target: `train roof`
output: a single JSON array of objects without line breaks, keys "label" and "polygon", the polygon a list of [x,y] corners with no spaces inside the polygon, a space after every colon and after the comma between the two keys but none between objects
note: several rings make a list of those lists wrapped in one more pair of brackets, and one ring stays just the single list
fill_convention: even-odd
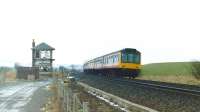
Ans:
[{"label": "train roof", "polygon": [[140,53],[137,49],[131,48],[126,48],[113,52],[109,53],[105,55],[100,56],[90,60],[84,63],[85,64],[92,61],[97,59],[101,57],[102,57],[116,53],[122,51],[134,51],[140,54]]}]

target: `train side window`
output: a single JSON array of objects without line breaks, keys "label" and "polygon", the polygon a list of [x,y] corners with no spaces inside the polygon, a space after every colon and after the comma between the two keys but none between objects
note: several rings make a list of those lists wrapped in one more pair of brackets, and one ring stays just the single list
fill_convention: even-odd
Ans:
[{"label": "train side window", "polygon": [[128,60],[127,55],[123,53],[122,54],[122,62],[126,63]]},{"label": "train side window", "polygon": [[116,62],[115,63],[119,62],[118,61],[118,56],[116,54],[115,59]]},{"label": "train side window", "polygon": [[116,56],[112,56],[114,57],[114,63],[116,63]]},{"label": "train side window", "polygon": [[113,56],[111,56],[111,63],[113,63]]},{"label": "train side window", "polygon": [[108,64],[110,64],[110,55],[108,58]]},{"label": "train side window", "polygon": [[112,64],[112,57],[110,55],[110,62],[108,63]]},{"label": "train side window", "polygon": [[116,55],[112,56],[114,57],[114,63],[116,63]]}]

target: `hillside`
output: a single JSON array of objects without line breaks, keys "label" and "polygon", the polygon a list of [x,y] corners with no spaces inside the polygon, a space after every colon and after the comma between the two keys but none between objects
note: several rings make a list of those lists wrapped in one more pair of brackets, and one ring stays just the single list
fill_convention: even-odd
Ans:
[{"label": "hillside", "polygon": [[141,74],[144,75],[192,75],[192,74],[191,70],[192,66],[190,62],[171,62],[167,63],[156,63],[143,65]]},{"label": "hillside", "polygon": [[180,83],[196,85],[200,85],[200,81],[195,78],[192,74],[192,66],[191,62],[170,62],[166,63],[155,63],[143,65],[140,76],[137,78],[140,79],[151,80],[167,82]]}]

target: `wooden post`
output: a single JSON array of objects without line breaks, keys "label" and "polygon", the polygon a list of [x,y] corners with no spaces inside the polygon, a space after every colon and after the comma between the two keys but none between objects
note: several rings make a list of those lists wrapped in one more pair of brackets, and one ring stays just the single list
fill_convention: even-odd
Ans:
[{"label": "wooden post", "polygon": [[73,112],[77,112],[77,104],[76,100],[77,96],[77,93],[74,93],[73,98]]},{"label": "wooden post", "polygon": [[88,108],[89,103],[87,102],[83,102],[83,112],[89,112],[89,106]]},{"label": "wooden post", "polygon": [[69,95],[67,91],[66,93],[66,106],[67,112],[69,112]]}]

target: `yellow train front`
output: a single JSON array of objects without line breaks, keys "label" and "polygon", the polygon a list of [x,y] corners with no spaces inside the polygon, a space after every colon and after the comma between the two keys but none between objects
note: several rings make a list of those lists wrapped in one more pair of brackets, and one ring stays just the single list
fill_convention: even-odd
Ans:
[{"label": "yellow train front", "polygon": [[85,73],[99,74],[111,76],[113,75],[116,76],[124,77],[122,76],[134,77],[138,76],[139,73],[141,68],[141,54],[138,50],[130,48],[126,48],[115,52],[110,53],[100,57],[98,57],[85,63],[84,62],[83,69]]}]

